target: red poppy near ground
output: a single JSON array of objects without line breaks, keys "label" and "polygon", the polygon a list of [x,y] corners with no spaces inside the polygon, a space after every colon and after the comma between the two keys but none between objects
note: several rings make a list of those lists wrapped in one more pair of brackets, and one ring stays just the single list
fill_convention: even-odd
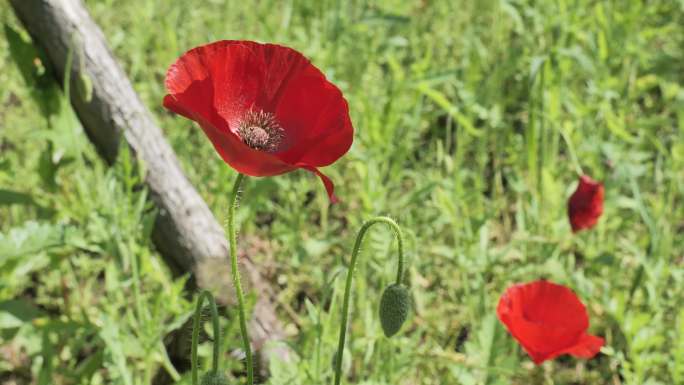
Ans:
[{"label": "red poppy near ground", "polygon": [[588,316],[585,308],[573,291],[566,287],[543,280],[523,284],[518,284],[508,288],[500,299],[497,309],[498,318],[506,327],[511,335],[517,340],[532,359],[537,364],[564,354],[568,354],[581,358],[591,358],[597,354],[604,343],[603,338],[587,334],[587,330],[589,326]]},{"label": "red poppy near ground", "polygon": [[347,103],[339,89],[327,80],[323,74],[300,53],[290,48],[272,44],[264,44],[248,41],[219,41],[192,49],[181,56],[167,71],[165,83],[168,92],[163,103],[166,108],[198,123],[208,137],[223,160],[239,172],[252,176],[272,176],[298,169],[307,169],[321,178],[332,201],[336,200],[332,181],[317,169],[332,164],[349,150],[353,139],[353,129]]},{"label": "red poppy near ground", "polygon": [[604,192],[604,188],[603,184],[594,180],[588,176],[582,175],[579,180],[577,188],[568,201],[568,215],[573,232],[575,232],[593,227],[597,222],[603,211]]}]

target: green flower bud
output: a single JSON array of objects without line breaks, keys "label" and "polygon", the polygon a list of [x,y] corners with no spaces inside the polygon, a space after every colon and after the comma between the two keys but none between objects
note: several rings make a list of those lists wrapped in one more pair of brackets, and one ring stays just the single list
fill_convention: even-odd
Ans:
[{"label": "green flower bud", "polygon": [[379,313],[381,323],[385,336],[390,337],[396,334],[408,317],[410,309],[410,295],[408,289],[404,286],[400,284],[392,284],[386,288],[381,297]]},{"label": "green flower bud", "polygon": [[220,372],[216,372],[210,371],[205,373],[202,378],[200,382],[201,385],[228,385],[228,380],[226,376]]}]

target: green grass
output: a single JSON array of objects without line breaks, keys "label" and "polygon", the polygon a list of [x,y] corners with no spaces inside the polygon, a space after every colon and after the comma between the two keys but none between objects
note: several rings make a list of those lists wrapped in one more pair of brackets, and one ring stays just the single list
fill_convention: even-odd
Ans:
[{"label": "green grass", "polygon": [[[360,255],[345,362],[348,384],[684,384],[684,22],[683,1],[604,1],[570,0],[404,1],[180,1],[86,0],[87,5],[146,105],[153,111],[190,178],[222,222],[234,172],[218,158],[204,134],[191,122],[162,110],[164,71],[184,50],[217,39],[249,39],[281,43],[302,51],[345,93],[357,134],[351,152],[325,171],[334,179],[342,203],[331,208],[319,180],[305,171],[267,179],[248,178],[238,216],[242,246],[253,250],[277,289],[282,321],[291,333],[286,342],[296,351],[295,366],[273,362],[269,384],[329,384],[332,380],[331,362],[336,346],[344,275],[355,234],[363,221],[378,214],[394,216],[407,234],[408,276],[415,305],[414,313],[397,337],[385,339],[376,312],[383,288],[393,281],[396,246],[388,230],[372,229]],[[10,55],[6,38],[0,41],[0,234],[0,384],[147,384],[161,370],[189,384],[189,373],[167,361],[164,338],[182,328],[192,311],[194,295],[184,290],[185,276],[174,279],[148,238],[154,213],[140,185],[139,167],[126,155],[108,169],[89,144],[63,96],[51,96],[57,105],[49,114],[31,98],[55,85],[26,85]],[[536,368],[494,317],[498,297],[509,284],[546,277],[573,288],[587,305],[591,319],[591,332],[607,338],[603,354],[590,361],[561,358]],[[564,204],[575,186],[578,167],[606,184],[606,209],[596,229],[572,235]],[[225,351],[241,346],[234,309],[224,309]],[[0,7],[0,21],[21,30],[8,5]],[[227,355],[223,365],[232,377],[240,374],[242,363]],[[209,364],[209,343],[199,349],[205,366]]]}]

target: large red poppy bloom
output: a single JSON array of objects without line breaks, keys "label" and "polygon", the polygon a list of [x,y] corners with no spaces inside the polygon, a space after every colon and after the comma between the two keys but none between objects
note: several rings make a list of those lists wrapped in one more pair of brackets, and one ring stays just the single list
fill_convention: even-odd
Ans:
[{"label": "large red poppy bloom", "polygon": [[301,168],[315,173],[321,178],[331,199],[335,201],[332,181],[317,169],[329,165],[348,151],[353,141],[353,128],[350,120],[347,103],[340,90],[326,79],[324,75],[299,52],[283,46],[245,41],[219,41],[187,51],[168,70],[165,83],[168,91],[163,103],[166,108],[198,123],[208,137],[223,160],[239,172],[252,176],[273,176]]},{"label": "large red poppy bloom", "polygon": [[498,318],[506,327],[512,336],[518,341],[536,364],[564,354],[568,354],[582,358],[591,358],[597,354],[605,342],[602,338],[587,334],[587,330],[589,326],[588,316],[584,306],[577,297],[569,288],[543,280],[524,284],[520,284],[509,287],[500,299],[497,309]]},{"label": "large red poppy bloom", "polygon": [[604,192],[604,188],[603,184],[594,180],[588,176],[582,175],[579,180],[577,188],[568,201],[568,213],[569,219],[573,232],[575,232],[593,227],[597,222],[603,211]]}]

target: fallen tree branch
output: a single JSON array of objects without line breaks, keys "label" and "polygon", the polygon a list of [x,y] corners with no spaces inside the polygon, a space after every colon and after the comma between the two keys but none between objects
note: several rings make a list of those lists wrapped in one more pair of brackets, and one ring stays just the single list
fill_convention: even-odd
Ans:
[{"label": "fallen tree branch", "polygon": [[[184,271],[193,270],[199,286],[209,286],[217,280],[210,276],[219,267],[226,267],[222,279],[229,283],[228,245],[223,231],[202,199],[183,173],[173,151],[107,46],[103,33],[90,16],[80,0],[10,0],[13,10],[37,43],[44,49],[59,79],[64,73],[69,52],[74,52],[71,70],[71,102],[90,139],[104,159],[111,164],[115,161],[120,142],[124,140],[145,166],[145,182],[159,211],[153,234],[153,240],[158,250],[174,269]],[[274,306],[267,296],[261,295],[255,309],[251,324],[253,342],[257,348],[269,341],[280,339],[284,335],[275,315]],[[249,287],[258,292],[270,292],[268,285],[260,276],[256,267],[248,258],[241,259]],[[79,92],[78,81],[84,77],[91,80],[92,92]],[[268,352],[286,358],[287,350]],[[225,292],[217,295],[226,300]]]}]

